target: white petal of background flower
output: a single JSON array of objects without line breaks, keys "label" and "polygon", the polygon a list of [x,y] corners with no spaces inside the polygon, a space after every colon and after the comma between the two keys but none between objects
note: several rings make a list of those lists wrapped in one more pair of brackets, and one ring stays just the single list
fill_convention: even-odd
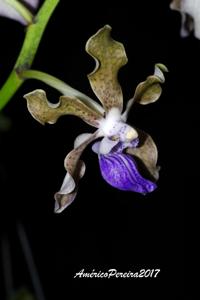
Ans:
[{"label": "white petal of background flower", "polygon": [[4,0],[0,0],[0,16],[6,17],[17,21],[24,25],[27,25],[27,23],[25,19],[11,6]]},{"label": "white petal of background flower", "polygon": [[186,38],[193,29],[193,25],[192,28],[185,28],[185,25],[186,19],[188,15],[193,19],[194,23],[194,36],[199,39],[200,39],[200,0],[182,0],[178,1],[175,0],[170,4],[170,8],[176,10],[180,11],[182,17],[182,21],[181,36]]},{"label": "white petal of background flower", "polygon": [[39,0],[24,0],[24,2],[28,4],[33,8],[37,8],[38,4],[39,4]]},{"label": "white petal of background flower", "polygon": [[188,14],[193,17],[194,21],[194,34],[196,38],[200,39],[200,0],[183,0],[182,3],[182,8],[183,12],[187,13]]}]

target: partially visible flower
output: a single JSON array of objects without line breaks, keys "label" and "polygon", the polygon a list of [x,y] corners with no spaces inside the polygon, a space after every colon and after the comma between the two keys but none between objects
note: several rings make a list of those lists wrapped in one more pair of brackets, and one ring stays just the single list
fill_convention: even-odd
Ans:
[{"label": "partially visible flower", "polygon": [[199,39],[200,39],[200,0],[173,0],[170,5],[171,9],[179,11],[181,14],[181,26],[180,35],[183,37],[187,37],[190,33],[194,31],[194,36]]},{"label": "partially visible flower", "polygon": [[159,178],[159,169],[157,166],[157,148],[151,137],[146,133],[138,129],[134,128],[126,123],[130,109],[135,102],[144,105],[157,101],[161,94],[162,90],[160,84],[164,82],[164,77],[163,72],[168,70],[163,64],[156,64],[154,75],[149,76],[146,80],[138,85],[134,95],[127,103],[125,111],[123,113],[123,97],[121,89],[117,79],[118,72],[121,67],[127,63],[127,59],[125,50],[122,44],[112,39],[110,35],[111,27],[106,25],[87,41],[86,50],[96,61],[96,66],[93,72],[88,75],[91,87],[103,106],[103,108],[96,102],[77,91],[61,97],[59,103],[55,104],[50,103],[47,99],[46,94],[43,90],[36,90],[24,96],[26,98],[29,111],[36,120],[43,124],[47,123],[54,124],[60,116],[68,114],[74,115],[79,117],[86,122],[97,129],[94,133],[85,133],[77,137],[74,143],[74,148],[65,158],[64,165],[67,172],[60,190],[55,196],[55,212],[59,213],[69,205],[74,199],[77,193],[78,183],[85,173],[85,164],[80,159],[82,153],[87,145],[97,139],[101,139],[93,145],[93,151],[98,154],[100,168],[103,178],[111,185],[119,189],[133,191],[145,194],[153,191],[156,187],[155,181]]},{"label": "partially visible flower", "polygon": [[17,21],[24,25],[28,25],[32,21],[32,17],[33,17],[30,11],[36,9],[39,3],[39,0],[26,0],[22,1],[14,0],[0,0],[0,16],[6,17]]}]

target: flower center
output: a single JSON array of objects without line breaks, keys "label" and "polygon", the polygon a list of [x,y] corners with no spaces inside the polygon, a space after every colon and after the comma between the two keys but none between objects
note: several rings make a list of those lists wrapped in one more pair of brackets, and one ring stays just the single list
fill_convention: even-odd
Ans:
[{"label": "flower center", "polygon": [[128,142],[138,137],[138,135],[135,129],[130,126],[122,121],[120,111],[116,108],[112,108],[108,113],[106,117],[106,118],[101,120],[99,128],[100,128],[104,136],[105,136],[113,140],[119,140],[122,142]]}]

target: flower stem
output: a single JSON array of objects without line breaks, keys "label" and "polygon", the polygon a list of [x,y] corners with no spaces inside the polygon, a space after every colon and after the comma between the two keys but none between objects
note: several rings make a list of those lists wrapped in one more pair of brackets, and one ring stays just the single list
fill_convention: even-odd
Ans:
[{"label": "flower stem", "polygon": [[33,15],[31,13],[23,4],[16,0],[6,0],[6,2],[18,12],[23,18],[27,23],[28,24],[30,24],[31,23],[33,19]]},{"label": "flower stem", "polygon": [[59,0],[46,0],[41,7],[34,19],[34,22],[27,27],[27,31],[25,37],[24,42],[14,67],[3,86],[0,91],[0,110],[3,109],[25,80],[18,76],[18,73],[23,70],[28,69],[31,67],[43,34],[47,24],[55,8],[59,2]]}]

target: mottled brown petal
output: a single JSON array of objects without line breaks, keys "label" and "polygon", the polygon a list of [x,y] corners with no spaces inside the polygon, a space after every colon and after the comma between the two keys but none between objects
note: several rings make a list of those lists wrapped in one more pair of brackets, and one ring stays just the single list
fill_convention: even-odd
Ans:
[{"label": "mottled brown petal", "polygon": [[56,213],[60,213],[71,204],[74,200],[77,194],[78,187],[77,185],[80,179],[84,176],[85,170],[85,165],[83,161],[78,161],[76,167],[76,177],[74,173],[74,178],[67,172],[59,192],[56,193],[54,197],[55,199],[55,205],[54,212]]},{"label": "mottled brown petal", "polygon": [[136,148],[127,148],[126,152],[129,154],[133,155],[138,158],[141,163],[142,163],[149,173],[151,177],[155,180],[158,180],[159,176],[159,168],[157,165],[157,161],[158,155],[157,148],[153,140],[150,135],[145,132],[141,130],[137,129],[137,131],[139,135],[139,146]]},{"label": "mottled brown petal", "polygon": [[128,101],[125,112],[124,113],[122,118],[126,121],[129,112],[133,104],[136,102],[143,105],[149,104],[154,102],[158,100],[162,92],[161,83],[164,83],[165,79],[164,74],[164,72],[168,72],[168,70],[165,65],[161,64],[156,64],[155,66],[154,75],[148,76],[146,80],[145,81],[140,83],[136,88],[134,96]]},{"label": "mottled brown petal", "polygon": [[82,153],[89,143],[90,143],[98,137],[98,131],[96,131],[96,132],[90,135],[88,133],[88,138],[84,140],[84,142],[77,147],[72,150],[66,157],[64,163],[65,168],[67,172],[62,185],[60,191],[55,194],[55,212],[58,213],[62,212],[64,209],[72,203],[77,193],[77,189],[78,187],[77,185],[79,181],[83,176],[85,172],[85,166],[84,162],[80,160],[80,157]]},{"label": "mottled brown petal", "polygon": [[96,66],[93,72],[90,74],[88,76],[91,86],[94,92],[103,105],[106,111],[110,110],[113,107],[118,107],[122,112],[123,104],[123,97],[120,85],[117,78],[119,69],[127,63],[127,59],[125,51],[123,44],[120,43],[112,39],[110,35],[111,28],[108,24],[102,28],[94,35],[90,38],[86,44],[86,51],[94,58],[96,62]]},{"label": "mottled brown petal", "polygon": [[162,82],[163,84],[165,80],[163,72],[167,72],[168,71],[166,67],[162,64],[156,64],[155,67],[154,75],[148,76],[146,80],[145,81],[140,83],[136,88],[136,90],[134,96],[134,101],[144,105],[151,103],[152,103],[158,100],[162,92],[162,89],[160,85]]},{"label": "mottled brown petal", "polygon": [[98,127],[98,122],[103,116],[92,109],[78,99],[74,97],[65,96],[61,96],[58,103],[54,104],[50,103],[46,97],[46,93],[42,90],[36,90],[23,96],[27,101],[27,106],[29,111],[34,118],[39,122],[44,125],[46,123],[54,124],[58,119],[60,117],[64,115],[72,115],[77,116],[84,120],[87,123],[95,127]]}]

